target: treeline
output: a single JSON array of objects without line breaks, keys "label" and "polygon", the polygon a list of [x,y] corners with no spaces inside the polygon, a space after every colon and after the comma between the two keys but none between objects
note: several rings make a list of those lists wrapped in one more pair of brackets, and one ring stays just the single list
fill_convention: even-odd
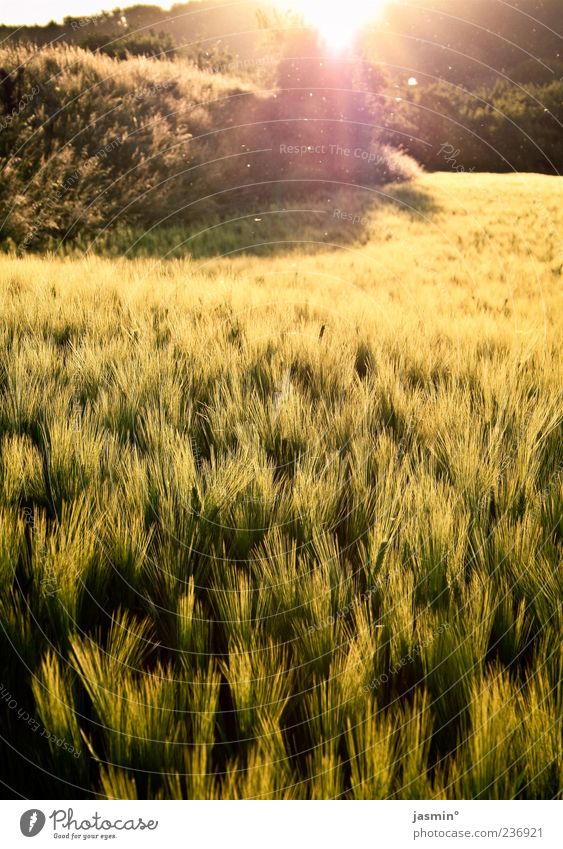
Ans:
[{"label": "treeline", "polygon": [[[561,0],[514,0],[510,3],[492,0],[388,0],[380,15],[361,37],[361,45],[367,55],[383,64],[396,77],[404,76],[410,68],[420,74],[469,87],[492,79],[517,76],[520,82],[546,83],[561,77]],[[173,5],[169,11],[151,4],[137,4],[90,16],[67,16],[61,23],[53,22],[46,26],[0,27],[0,38],[47,45],[54,39],[85,48],[103,49],[110,41],[116,51],[128,46],[134,53],[148,47],[151,53],[159,42],[165,50],[178,49],[184,59],[198,53],[203,58],[208,53],[214,54],[219,46],[226,56],[246,58],[261,50],[260,28],[272,30],[303,25],[296,15],[279,15],[279,6],[263,0],[200,0]]]},{"label": "treeline", "polygon": [[555,81],[543,86],[528,84],[524,86],[506,81],[498,81],[488,86],[483,85],[471,91],[443,83],[428,86],[420,85],[399,99],[390,94],[387,99],[389,106],[385,119],[387,131],[383,136],[389,144],[398,145],[429,170],[487,171],[500,172],[515,170],[556,174],[563,172],[563,146],[561,142],[563,115],[563,81]]},{"label": "treeline", "polygon": [[526,74],[526,82],[539,82],[538,75],[549,74],[549,82],[560,76],[561,62],[561,0],[485,0],[407,0],[407,2],[390,2],[385,5],[383,18],[364,35],[363,42],[369,52],[400,77],[413,72],[472,88],[481,83]]},{"label": "treeline", "polygon": [[[495,0],[473,0],[469,4],[460,0],[411,0],[407,3],[388,3],[383,21],[363,35],[362,44],[365,55],[378,60],[387,77],[387,109],[385,122],[389,144],[398,144],[427,168],[486,171],[536,171],[554,174],[563,171],[563,146],[560,141],[563,118],[563,58],[561,52],[561,0],[517,0],[509,4]],[[408,80],[414,76],[417,84],[409,87]]]},{"label": "treeline", "polygon": [[[561,140],[563,121],[563,61],[556,56],[552,32],[542,41],[537,38],[539,26],[535,27],[537,46],[555,51],[552,55],[521,61],[522,50],[512,45],[504,57],[519,62],[513,67],[495,71],[474,59],[475,43],[471,42],[463,54],[460,43],[466,22],[452,20],[449,14],[446,21],[451,25],[451,48],[433,43],[433,51],[420,50],[420,45],[409,42],[404,54],[409,60],[409,65],[387,62],[393,43],[393,38],[377,52],[367,36],[357,50],[357,58],[327,61],[314,35],[308,30],[292,29],[279,33],[278,67],[275,83],[283,94],[305,104],[308,117],[313,117],[316,100],[330,101],[334,121],[363,121],[379,127],[379,141],[407,153],[428,170],[523,171],[557,174],[563,172],[563,147]],[[458,56],[458,61],[446,73],[437,60],[453,50]],[[319,142],[327,129],[310,125],[299,130]],[[495,37],[501,46],[509,43],[501,29]],[[478,33],[492,22],[485,12]],[[491,50],[491,62],[494,55],[489,33],[486,40]],[[515,38],[518,34],[508,26],[506,32]],[[513,9],[506,13],[509,22],[515,13]],[[528,44],[522,34],[521,44]]]}]

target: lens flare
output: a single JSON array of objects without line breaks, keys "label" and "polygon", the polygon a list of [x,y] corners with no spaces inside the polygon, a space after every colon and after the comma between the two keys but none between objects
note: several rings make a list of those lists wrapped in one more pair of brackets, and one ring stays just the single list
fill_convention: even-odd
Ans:
[{"label": "lens flare", "polygon": [[377,19],[381,12],[386,0],[344,0],[340,3],[333,0],[294,0],[292,5],[298,11],[302,13],[306,21],[317,29],[322,39],[330,49],[338,52],[348,48],[353,42],[357,34],[367,22]]}]

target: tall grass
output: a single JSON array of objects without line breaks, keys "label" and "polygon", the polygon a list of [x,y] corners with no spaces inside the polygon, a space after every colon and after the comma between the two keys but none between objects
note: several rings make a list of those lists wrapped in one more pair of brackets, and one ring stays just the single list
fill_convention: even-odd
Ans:
[{"label": "tall grass", "polygon": [[[433,175],[409,190],[411,206],[422,197],[432,210],[423,220],[389,199],[373,208],[367,244],[350,251],[326,248],[271,257],[169,262],[3,258],[0,262],[0,545],[2,649],[7,661],[2,684],[18,705],[10,708],[4,696],[3,780],[19,793],[40,797],[185,798],[550,798],[561,794],[562,623],[561,526],[561,257],[544,217],[557,215],[556,183],[550,178]],[[21,719],[19,708],[33,716],[46,736]],[[514,239],[513,210],[525,217]],[[78,757],[49,738],[53,735],[81,753]]]}]

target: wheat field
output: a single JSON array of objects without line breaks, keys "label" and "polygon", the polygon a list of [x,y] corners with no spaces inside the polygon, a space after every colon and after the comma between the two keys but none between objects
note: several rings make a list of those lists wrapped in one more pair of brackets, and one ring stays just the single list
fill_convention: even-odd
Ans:
[{"label": "wheat field", "polygon": [[[190,259],[3,256],[0,260],[0,544],[2,649],[7,659],[1,684],[6,720],[2,779],[16,792],[34,798],[77,798],[490,799],[559,797],[563,772],[562,715],[561,432],[562,336],[559,178],[526,175],[433,174],[373,196],[360,226],[324,210],[327,226],[318,238],[309,237],[310,211],[264,216],[256,241],[267,243],[283,233],[289,215],[304,243]],[[337,244],[340,221],[347,240]]]}]

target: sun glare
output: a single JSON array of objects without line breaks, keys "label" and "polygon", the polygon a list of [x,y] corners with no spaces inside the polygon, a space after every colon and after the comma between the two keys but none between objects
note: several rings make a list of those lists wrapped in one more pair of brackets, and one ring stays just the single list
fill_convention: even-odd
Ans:
[{"label": "sun glare", "polygon": [[382,10],[386,0],[329,0],[293,0],[293,6],[304,15],[306,21],[314,26],[319,32],[323,40],[329,48],[335,51],[341,51],[349,47],[364,24],[377,18]]}]

